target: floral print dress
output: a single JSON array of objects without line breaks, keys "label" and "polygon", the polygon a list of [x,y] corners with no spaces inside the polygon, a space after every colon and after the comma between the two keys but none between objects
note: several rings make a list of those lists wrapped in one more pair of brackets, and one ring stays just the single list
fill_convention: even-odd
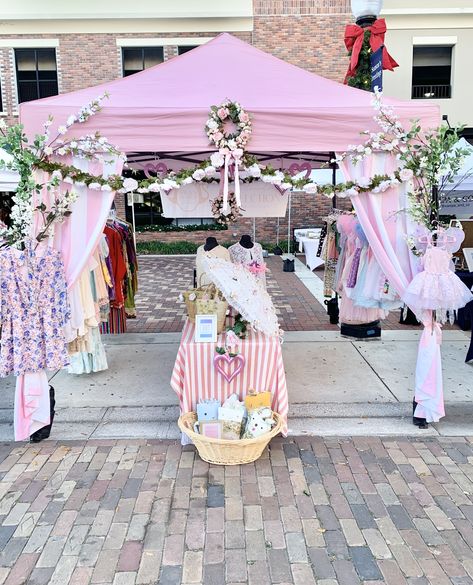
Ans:
[{"label": "floral print dress", "polygon": [[59,252],[51,248],[35,251],[32,243],[28,243],[25,250],[21,251],[11,248],[0,250],[0,318],[1,328],[0,351],[0,376],[4,377],[13,374],[18,376],[28,372],[35,372],[45,369],[57,370],[67,365],[69,361],[63,328],[70,315],[66,286],[64,266]]}]

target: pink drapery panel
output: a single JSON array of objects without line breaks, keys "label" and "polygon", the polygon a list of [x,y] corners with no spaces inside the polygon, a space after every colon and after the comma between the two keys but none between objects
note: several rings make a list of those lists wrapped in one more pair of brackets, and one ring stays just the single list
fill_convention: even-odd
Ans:
[{"label": "pink drapery panel", "polygon": [[[358,218],[378,262],[397,293],[402,297],[407,286],[419,269],[417,259],[410,252],[406,243],[406,234],[412,234],[414,227],[407,213],[398,212],[408,207],[407,188],[405,183],[381,193],[364,193],[354,197],[352,201]],[[443,388],[440,345],[441,341],[441,330],[439,325],[432,328],[429,318],[423,323],[424,327],[419,344],[415,380],[415,398],[417,403],[416,416],[426,418],[428,422],[436,422],[444,415]],[[396,158],[386,153],[372,155],[356,165],[347,160],[340,164],[347,180],[394,172],[397,166]]]},{"label": "pink drapery panel", "polygon": [[[98,191],[65,183],[61,183],[61,192],[73,189],[79,196],[72,206],[72,214],[64,223],[55,225],[52,245],[61,252],[65,267],[67,284],[69,289],[73,286],[88,262],[100,240],[114,196],[114,191]],[[15,396],[14,422],[15,440],[20,441],[28,439],[35,431],[50,423],[49,383],[45,371],[35,372],[29,372],[17,378]],[[84,159],[72,158],[72,164],[78,168],[96,176],[108,176],[112,174],[120,174],[122,169],[122,161],[115,158],[102,164]],[[34,203],[36,207],[42,200],[49,208],[51,201],[52,193],[44,189]],[[33,237],[41,230],[40,214],[35,214],[33,229]],[[38,172],[36,179],[39,184],[44,183],[45,173]]]}]

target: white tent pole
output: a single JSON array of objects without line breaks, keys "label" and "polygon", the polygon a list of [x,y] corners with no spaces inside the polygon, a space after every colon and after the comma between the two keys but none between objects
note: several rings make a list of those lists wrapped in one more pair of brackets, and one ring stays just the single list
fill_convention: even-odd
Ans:
[{"label": "white tent pole", "polygon": [[136,249],[136,239],[135,220],[134,200],[134,192],[131,193],[132,197],[132,220],[133,232],[133,236],[135,251]]},{"label": "white tent pole", "polygon": [[256,219],[254,216],[253,221],[253,241],[256,242]]}]

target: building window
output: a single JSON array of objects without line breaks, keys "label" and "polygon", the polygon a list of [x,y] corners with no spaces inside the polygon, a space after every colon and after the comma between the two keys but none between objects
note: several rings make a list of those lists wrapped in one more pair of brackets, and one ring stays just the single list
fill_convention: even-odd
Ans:
[{"label": "building window", "polygon": [[122,50],[123,74],[124,77],[142,71],[147,68],[157,65],[163,62],[164,58],[164,54],[163,47],[144,47],[140,48],[136,47],[123,47]]},{"label": "building window", "polygon": [[190,51],[198,46],[199,45],[186,45],[184,46],[178,46],[178,55],[181,55]]},{"label": "building window", "polygon": [[58,94],[58,85],[56,55],[54,48],[43,48],[41,49],[15,49],[15,55],[17,82],[18,98],[19,103],[51,96]]},{"label": "building window", "polygon": [[451,97],[451,78],[452,46],[413,46],[413,53],[412,94],[412,99],[432,99],[430,98],[445,99]]},{"label": "building window", "polygon": [[[134,212],[135,220],[135,224],[137,228],[149,226],[158,226],[171,225],[182,227],[188,225],[206,225],[215,223],[214,218],[184,218],[178,219],[166,218],[162,216],[163,211],[160,194],[135,194]],[[126,220],[132,224],[133,218],[131,199],[131,194],[125,194]]]}]

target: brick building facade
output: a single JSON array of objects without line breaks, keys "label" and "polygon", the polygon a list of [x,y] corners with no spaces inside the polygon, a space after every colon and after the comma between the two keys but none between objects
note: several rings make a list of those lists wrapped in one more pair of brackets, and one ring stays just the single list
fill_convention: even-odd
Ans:
[{"label": "brick building facade", "polygon": [[[181,40],[186,45],[192,45],[193,39],[199,44],[221,32],[227,31],[261,49],[289,62],[326,77],[339,81],[343,79],[347,64],[346,51],[343,44],[343,30],[351,15],[349,0],[253,0],[253,13],[249,30],[235,30],[232,22],[228,20],[228,27],[222,26],[220,30],[205,30],[201,22],[196,22],[196,31],[190,30],[188,22],[185,31],[158,32],[150,25],[149,29],[137,31],[130,25],[130,31],[125,30],[122,23],[114,29],[113,24],[107,24],[107,32],[91,31],[92,27],[84,26],[84,32],[77,32],[80,25],[75,25],[74,32],[62,32],[58,29],[39,33],[5,34],[5,28],[0,28],[0,78],[3,115],[10,124],[18,121],[18,106],[17,73],[15,61],[15,50],[19,47],[54,47],[56,58],[58,91],[62,93],[84,88],[118,78],[123,75],[122,48],[128,46],[139,46],[141,38],[147,47],[155,37],[157,45],[162,44],[164,61],[177,55]],[[332,206],[328,199],[296,192],[293,197],[292,214],[292,226],[299,227],[320,224],[321,218]],[[276,219],[259,219],[256,223],[257,238],[263,241],[275,241]],[[236,237],[243,233],[253,232],[253,220],[239,220],[226,234]],[[141,235],[142,239],[176,239],[176,233],[148,233]],[[125,198],[118,194],[116,203],[119,215],[125,216]],[[280,221],[280,234],[287,234],[287,218]],[[197,232],[189,235],[189,239],[205,238],[206,234]]]}]

